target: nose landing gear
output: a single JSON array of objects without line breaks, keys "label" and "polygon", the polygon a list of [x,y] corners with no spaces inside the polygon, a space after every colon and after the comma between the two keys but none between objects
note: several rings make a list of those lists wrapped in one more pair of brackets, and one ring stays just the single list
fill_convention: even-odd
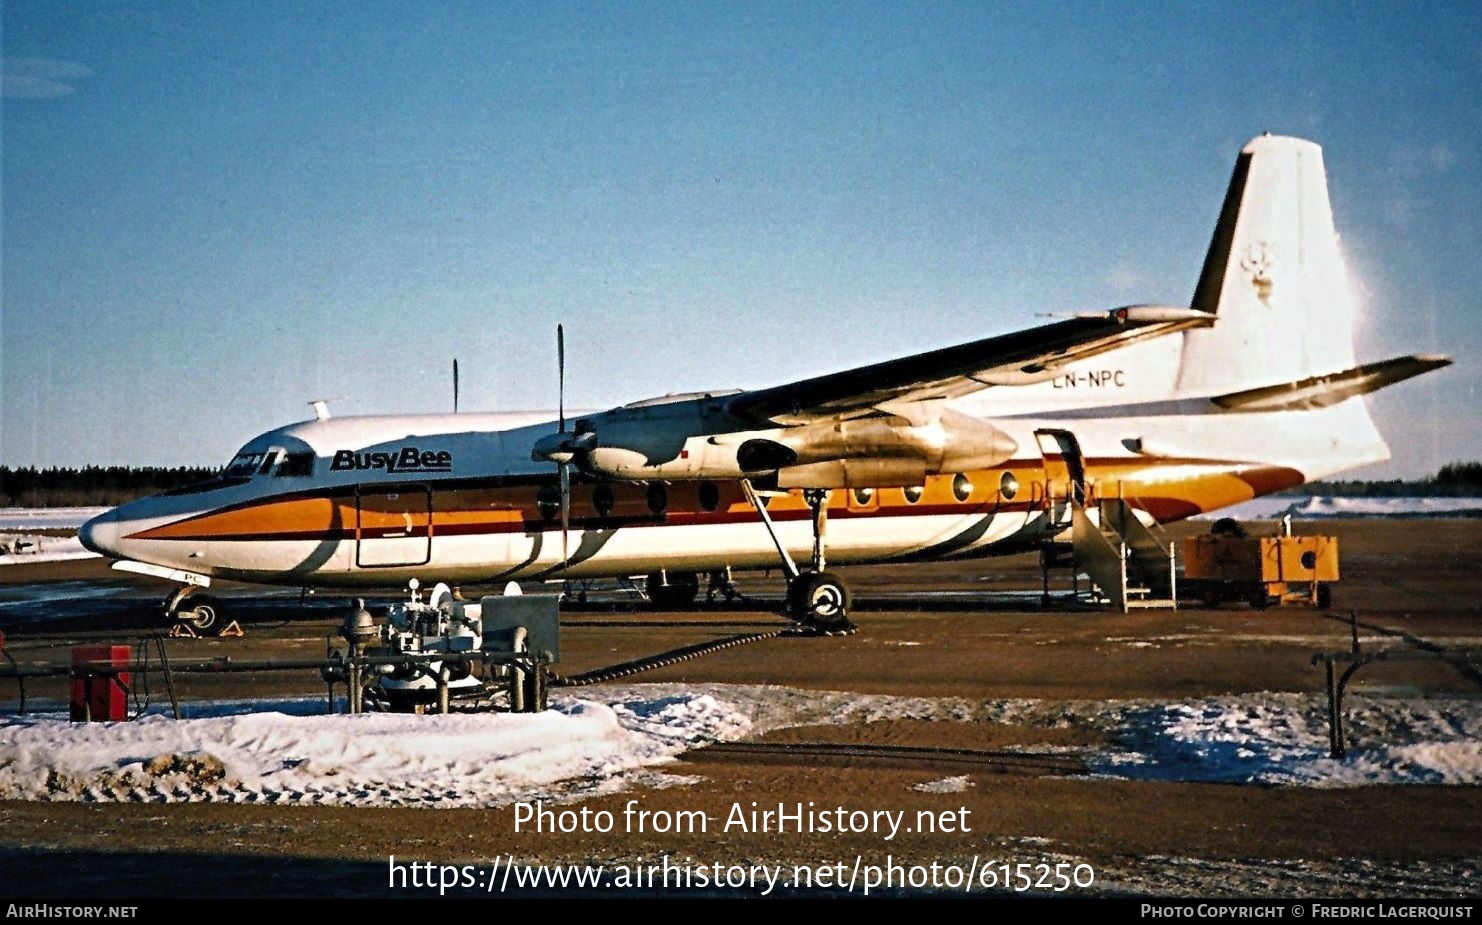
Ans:
[{"label": "nose landing gear", "polygon": [[167,617],[176,622],[188,626],[197,631],[208,631],[216,627],[221,620],[224,610],[221,600],[211,595],[196,593],[200,590],[194,585],[188,585],[177,590],[167,598],[164,607]]}]

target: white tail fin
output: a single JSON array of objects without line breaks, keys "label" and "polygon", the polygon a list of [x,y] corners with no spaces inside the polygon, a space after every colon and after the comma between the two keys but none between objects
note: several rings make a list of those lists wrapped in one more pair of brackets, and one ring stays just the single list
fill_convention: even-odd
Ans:
[{"label": "white tail fin", "polygon": [[1264,135],[1249,142],[1239,157],[1191,306],[1217,315],[1213,328],[1186,333],[1177,390],[1185,395],[1221,393],[1270,386],[1349,369],[1356,365],[1353,338],[1356,308],[1334,227],[1320,146],[1297,138]]}]

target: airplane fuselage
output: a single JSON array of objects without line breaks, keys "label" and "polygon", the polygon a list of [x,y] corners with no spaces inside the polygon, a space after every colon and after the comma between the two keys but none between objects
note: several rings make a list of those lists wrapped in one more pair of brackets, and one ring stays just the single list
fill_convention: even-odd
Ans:
[{"label": "airplane fuselage", "polygon": [[[541,414],[534,425],[515,415],[463,415],[334,418],[297,424],[264,434],[243,447],[237,474],[124,506],[87,525],[83,540],[116,556],[218,578],[265,583],[335,587],[387,587],[415,578],[462,582],[639,575],[661,568],[692,571],[777,568],[779,556],[739,479],[621,481],[573,475],[568,560],[562,558],[559,489],[553,465],[529,460],[528,446],[553,423]],[[1089,496],[1123,497],[1151,517],[1166,523],[1289,487],[1353,461],[1333,458],[1330,436],[1305,447],[1296,433],[1279,458],[1255,458],[1272,445],[1253,442],[1270,424],[1251,415],[1120,416],[995,419],[1020,449],[995,467],[929,475],[916,485],[833,489],[827,501],[826,548],[832,564],[1000,555],[1029,549],[1063,530],[1072,476],[1057,452],[1041,452],[1045,432],[1069,432],[1078,442]],[[770,496],[767,510],[791,555],[805,559],[813,542],[809,507],[800,488]],[[1352,449],[1371,456],[1383,450],[1365,439]],[[1331,421],[1348,415],[1337,408],[1315,413]],[[1128,449],[1133,440],[1161,455]]]}]

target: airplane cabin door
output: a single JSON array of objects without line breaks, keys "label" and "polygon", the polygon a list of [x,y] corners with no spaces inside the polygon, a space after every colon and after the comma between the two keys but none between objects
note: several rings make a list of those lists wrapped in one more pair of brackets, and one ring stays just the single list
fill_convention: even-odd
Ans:
[{"label": "airplane cabin door", "polygon": [[429,486],[412,484],[388,488],[357,489],[357,513],[356,530],[357,542],[356,565],[362,568],[426,565],[430,560],[431,540],[431,492]]},{"label": "airplane cabin door", "polygon": [[1064,430],[1043,429],[1035,432],[1043,460],[1045,475],[1045,504],[1056,522],[1069,522],[1069,503],[1072,499],[1079,504],[1084,504],[1087,497],[1084,461],[1077,439],[1071,432]]}]

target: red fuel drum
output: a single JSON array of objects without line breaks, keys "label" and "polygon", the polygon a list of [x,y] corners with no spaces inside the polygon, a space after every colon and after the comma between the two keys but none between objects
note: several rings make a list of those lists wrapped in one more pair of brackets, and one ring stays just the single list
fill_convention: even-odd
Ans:
[{"label": "red fuel drum", "polygon": [[122,721],[127,719],[128,688],[132,674],[126,671],[101,673],[87,671],[89,667],[110,666],[117,668],[128,668],[132,659],[131,647],[125,645],[77,646],[70,651],[73,670],[71,684],[70,715],[71,721]]}]

